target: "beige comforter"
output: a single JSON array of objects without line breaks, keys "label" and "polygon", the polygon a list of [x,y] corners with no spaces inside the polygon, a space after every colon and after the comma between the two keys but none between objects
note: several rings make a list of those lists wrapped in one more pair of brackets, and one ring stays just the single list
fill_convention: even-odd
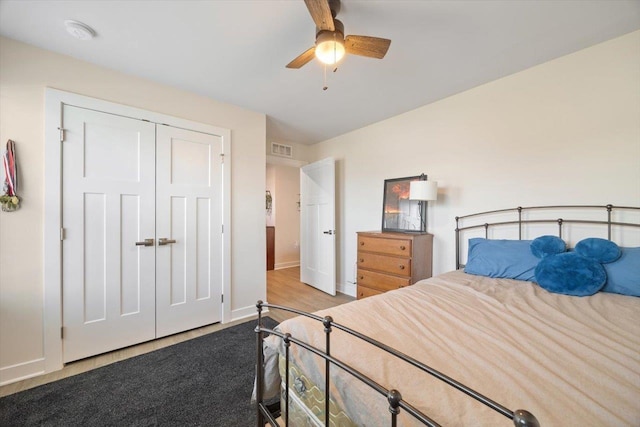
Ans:
[{"label": "beige comforter", "polygon": [[[387,344],[427,364],[511,409],[526,409],[534,414],[542,426],[640,426],[640,298],[601,293],[588,297],[573,297],[550,293],[529,282],[479,277],[455,271],[419,283],[410,287],[318,312],[322,316],[331,315],[334,320]],[[406,400],[442,425],[509,426],[511,421],[428,375],[393,358],[387,354],[334,329],[332,333],[332,355],[346,362],[385,387],[398,389]],[[365,426],[389,425],[390,416],[386,399],[338,368],[332,368],[332,397],[357,424]],[[320,348],[325,348],[322,324],[299,317],[281,323],[279,329]],[[323,383],[324,363],[308,352],[292,346],[295,360],[319,386]],[[274,337],[269,337],[266,345],[282,350],[281,343]],[[402,426],[415,424],[406,414],[400,418]]]}]

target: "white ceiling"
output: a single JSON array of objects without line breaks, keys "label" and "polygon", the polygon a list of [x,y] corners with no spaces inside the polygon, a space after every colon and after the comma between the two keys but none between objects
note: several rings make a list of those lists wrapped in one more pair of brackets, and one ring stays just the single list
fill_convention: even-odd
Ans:
[{"label": "white ceiling", "polygon": [[[115,1],[0,0],[0,35],[116,70],[166,84],[267,114],[267,140],[312,144],[396,115],[510,74],[640,28],[640,0],[537,0],[403,1],[343,0],[338,18],[345,24],[345,33],[390,38],[392,42],[386,57],[380,60],[348,55],[335,74],[329,72],[328,91],[323,91],[323,69],[315,60],[299,70],[285,69],[286,64],[314,44],[315,27],[302,0],[157,1],[145,0]],[[94,29],[98,36],[91,41],[81,41],[68,36],[64,26],[65,19],[81,21]]]}]

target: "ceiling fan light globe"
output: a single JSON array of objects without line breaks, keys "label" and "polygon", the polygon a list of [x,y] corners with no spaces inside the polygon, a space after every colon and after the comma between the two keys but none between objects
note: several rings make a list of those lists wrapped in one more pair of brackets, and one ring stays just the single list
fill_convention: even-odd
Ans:
[{"label": "ceiling fan light globe", "polygon": [[345,51],[344,45],[338,42],[330,41],[319,43],[316,47],[315,54],[318,59],[322,62],[326,64],[330,65],[334,64],[338,62],[344,57]]},{"label": "ceiling fan light globe", "polygon": [[343,37],[336,37],[337,33],[333,32],[324,32],[326,33],[319,34],[316,41],[315,55],[323,63],[330,65],[337,63],[345,56],[345,49]]}]

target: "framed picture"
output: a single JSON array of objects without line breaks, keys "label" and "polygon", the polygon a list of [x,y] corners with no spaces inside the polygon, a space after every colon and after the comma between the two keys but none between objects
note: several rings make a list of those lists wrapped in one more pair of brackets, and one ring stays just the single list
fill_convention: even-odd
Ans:
[{"label": "framed picture", "polygon": [[410,182],[420,180],[420,176],[389,179],[384,180],[383,206],[382,231],[401,232],[417,232],[422,233],[427,231],[421,216],[424,211],[424,202],[415,200],[409,200],[410,188]]}]

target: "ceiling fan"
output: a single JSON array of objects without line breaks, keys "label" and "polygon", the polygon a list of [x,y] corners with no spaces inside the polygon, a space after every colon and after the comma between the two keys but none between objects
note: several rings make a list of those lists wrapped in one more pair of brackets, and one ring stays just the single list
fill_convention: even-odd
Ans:
[{"label": "ceiling fan", "polygon": [[379,59],[384,58],[392,40],[382,38],[356,35],[344,36],[344,26],[341,21],[335,19],[340,9],[340,0],[305,0],[306,5],[316,26],[316,44],[290,62],[286,67],[294,69],[300,68],[316,57],[322,62],[329,65],[337,63],[346,53]]}]

